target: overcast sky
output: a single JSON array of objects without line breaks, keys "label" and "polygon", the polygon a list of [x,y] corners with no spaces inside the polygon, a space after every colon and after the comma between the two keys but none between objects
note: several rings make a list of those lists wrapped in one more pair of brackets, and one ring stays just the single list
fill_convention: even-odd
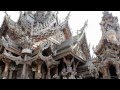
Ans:
[{"label": "overcast sky", "polygon": [[[91,55],[95,55],[93,53],[92,47],[97,45],[101,37],[101,32],[99,23],[101,22],[102,12],[104,11],[71,11],[69,22],[69,25],[73,34],[73,36],[76,35],[76,31],[80,29],[84,24],[85,21],[88,20],[88,27],[86,28],[86,32],[87,40],[88,44],[92,44],[91,45],[90,49]],[[17,11],[7,11],[7,12],[11,17],[12,20],[17,21],[19,16],[19,12]],[[59,11],[59,17],[61,21],[65,18],[69,11]],[[5,14],[4,11],[0,11],[0,27],[3,21],[3,18]],[[112,12],[114,16],[118,16],[119,21],[120,23],[120,11],[109,11]]]}]

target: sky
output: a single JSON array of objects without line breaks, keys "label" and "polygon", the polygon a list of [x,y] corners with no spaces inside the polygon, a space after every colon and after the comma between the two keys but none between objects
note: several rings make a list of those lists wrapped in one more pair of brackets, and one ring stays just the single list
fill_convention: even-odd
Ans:
[{"label": "sky", "polygon": [[[101,38],[102,34],[100,25],[98,24],[101,22],[102,12],[104,11],[71,11],[70,17],[69,20],[69,25],[72,32],[73,36],[76,35],[77,30],[80,30],[82,26],[83,26],[85,21],[88,20],[88,26],[85,30],[87,39],[87,43],[90,44],[90,50],[91,56],[95,56],[92,49],[93,45],[95,47],[99,42]],[[10,18],[16,22],[18,19],[19,15],[19,11],[7,11],[8,15],[10,15]],[[58,16],[61,22],[62,22],[69,12],[70,11],[59,11],[59,16]],[[110,12],[114,15],[112,16],[117,16],[119,20],[120,23],[120,11],[108,11]],[[4,11],[0,11],[0,27],[2,23],[5,15]]]}]

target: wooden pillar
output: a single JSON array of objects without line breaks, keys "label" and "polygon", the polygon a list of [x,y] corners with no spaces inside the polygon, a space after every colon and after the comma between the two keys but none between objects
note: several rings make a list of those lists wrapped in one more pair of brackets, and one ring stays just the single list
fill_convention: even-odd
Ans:
[{"label": "wooden pillar", "polygon": [[7,61],[5,64],[5,67],[3,73],[3,79],[7,79],[8,78],[8,74],[9,64]]},{"label": "wooden pillar", "polygon": [[116,66],[116,73],[118,77],[119,80],[120,78],[120,72],[119,63],[117,63]]},{"label": "wooden pillar", "polygon": [[26,79],[26,64],[23,64],[23,68],[22,72],[21,79]]},{"label": "wooden pillar", "polygon": [[107,67],[103,67],[103,79],[110,79],[108,72],[108,68]]},{"label": "wooden pillar", "polygon": [[[26,63],[24,63],[23,66],[22,74],[21,75],[21,79],[27,79],[28,78],[28,74],[27,69],[28,67]],[[27,54],[25,54],[24,61],[28,60],[27,59]]]},{"label": "wooden pillar", "polygon": [[35,79],[35,75],[36,69],[35,67],[32,67],[33,77],[33,79]]},{"label": "wooden pillar", "polygon": [[41,79],[45,79],[46,78],[45,75],[46,73],[44,67],[43,69],[41,65],[41,72],[42,74]]},{"label": "wooden pillar", "polygon": [[41,64],[38,64],[37,69],[35,73],[35,79],[40,79],[41,77]]},{"label": "wooden pillar", "polygon": [[26,65],[26,75],[25,79],[29,79],[29,70],[28,72],[29,68],[28,70],[29,65],[27,63]]},{"label": "wooden pillar", "polygon": [[9,75],[9,79],[12,79],[13,70],[10,70]]},{"label": "wooden pillar", "polygon": [[10,66],[9,73],[9,77],[7,78],[12,79],[13,75],[13,71],[15,70],[15,66]]}]

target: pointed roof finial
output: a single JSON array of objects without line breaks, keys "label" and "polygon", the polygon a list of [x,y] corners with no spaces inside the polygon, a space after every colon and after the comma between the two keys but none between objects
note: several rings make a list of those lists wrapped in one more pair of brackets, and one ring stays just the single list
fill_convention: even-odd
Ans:
[{"label": "pointed roof finial", "polygon": [[20,15],[22,15],[22,11],[19,11]]},{"label": "pointed roof finial", "polygon": [[70,16],[71,12],[70,10],[68,14],[65,19],[67,22]]},{"label": "pointed roof finial", "polygon": [[19,11],[19,17],[22,17],[22,11]]},{"label": "pointed roof finial", "polygon": [[58,18],[58,13],[60,12],[56,11],[56,15],[55,15],[57,23],[58,24],[59,23]]},{"label": "pointed roof finial", "polygon": [[59,11],[56,11],[56,15],[60,14],[59,13]]},{"label": "pointed roof finial", "polygon": [[7,11],[6,10],[5,12],[4,12],[7,17],[8,15]]},{"label": "pointed roof finial", "polygon": [[89,43],[88,47],[90,50],[91,44],[91,43]]},{"label": "pointed roof finial", "polygon": [[88,19],[87,19],[84,24],[84,27],[87,27],[88,25]]},{"label": "pointed roof finial", "polygon": [[84,23],[84,26],[79,30],[77,31],[83,32],[88,25],[88,21],[87,19]]}]

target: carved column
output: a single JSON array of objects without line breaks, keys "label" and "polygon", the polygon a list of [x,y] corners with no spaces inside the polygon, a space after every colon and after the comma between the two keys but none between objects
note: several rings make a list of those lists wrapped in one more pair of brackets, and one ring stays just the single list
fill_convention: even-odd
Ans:
[{"label": "carved column", "polygon": [[116,73],[118,77],[119,80],[120,78],[120,72],[119,63],[117,63],[116,66]]},{"label": "carved column", "polygon": [[45,79],[45,73],[46,75],[45,69],[41,67],[41,72],[42,74],[41,79]]},{"label": "carved column", "polygon": [[24,79],[29,79],[30,78],[29,75],[29,66],[30,65],[26,64],[26,78]]},{"label": "carved column", "polygon": [[43,71],[41,79],[45,79],[45,73]]},{"label": "carved column", "polygon": [[22,72],[21,79],[26,79],[26,66],[28,65],[24,64],[23,63],[23,68]]},{"label": "carved column", "polygon": [[9,79],[12,79],[13,70],[10,70],[9,75]]},{"label": "carved column", "polygon": [[8,77],[8,72],[9,66],[9,62],[7,62],[6,61],[5,66],[3,73],[3,79],[7,79]]},{"label": "carved column", "polygon": [[37,69],[35,73],[35,79],[40,79],[41,77],[41,64],[38,64]]},{"label": "carved column", "polygon": [[108,72],[108,67],[104,66],[106,67],[103,67],[103,79],[110,79]]},{"label": "carved column", "polygon": [[36,71],[36,67],[32,67],[33,77],[33,79],[35,79],[35,75],[34,77]]},{"label": "carved column", "polygon": [[12,79],[13,72],[15,69],[15,67],[11,67],[10,70],[9,75],[9,79]]},{"label": "carved column", "polygon": [[[21,73],[21,79],[27,79],[28,77],[28,73],[27,68],[28,70],[28,66],[25,62],[23,65],[22,75]],[[28,60],[27,59],[27,54],[25,54],[24,61]]]}]

